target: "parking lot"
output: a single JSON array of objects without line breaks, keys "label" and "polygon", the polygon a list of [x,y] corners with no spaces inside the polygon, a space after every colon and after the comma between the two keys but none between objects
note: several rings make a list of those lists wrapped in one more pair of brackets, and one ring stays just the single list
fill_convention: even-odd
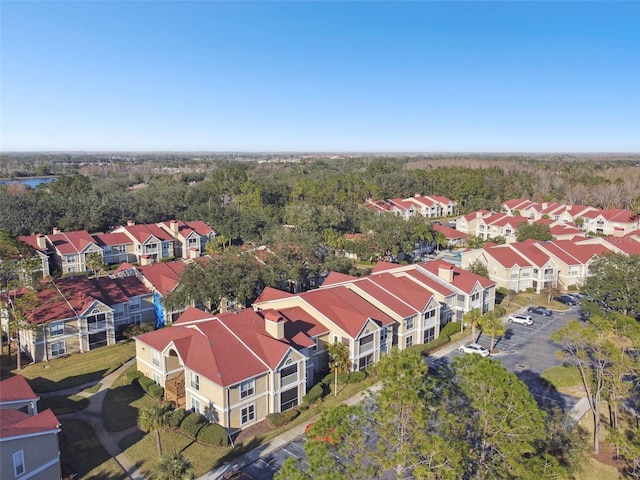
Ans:
[{"label": "parking lot", "polygon": [[[539,376],[547,368],[561,364],[555,355],[559,347],[549,339],[552,333],[566,326],[570,321],[579,317],[578,307],[564,312],[554,312],[550,317],[524,312],[530,315],[535,323],[531,327],[509,322],[507,334],[498,341],[495,347],[497,351],[490,356],[501,362],[507,369],[515,374],[527,385],[534,396],[541,404],[552,404],[560,406],[563,410],[569,411],[580,398],[568,395],[560,394],[546,385]],[[259,480],[271,480],[287,458],[295,458],[303,469],[306,462],[306,455],[304,451],[304,435],[301,435],[280,448],[258,459],[240,470]],[[446,353],[442,352],[436,356],[450,361],[457,356],[464,355],[454,348]],[[491,339],[487,334],[481,334],[477,343],[489,348]]]}]

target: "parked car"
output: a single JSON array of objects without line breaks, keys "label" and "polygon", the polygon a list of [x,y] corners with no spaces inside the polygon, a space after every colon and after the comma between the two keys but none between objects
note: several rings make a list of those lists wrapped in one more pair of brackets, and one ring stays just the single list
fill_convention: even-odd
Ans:
[{"label": "parked car", "polygon": [[468,354],[479,354],[484,357],[488,357],[490,353],[484,346],[474,343],[463,345],[458,348],[461,353]]},{"label": "parked car", "polygon": [[535,306],[533,307],[529,307],[527,311],[531,313],[534,313],[540,315],[547,316],[551,316],[553,312],[549,309],[545,307],[541,306]]},{"label": "parked car", "polygon": [[510,323],[516,323],[528,326],[530,326],[534,324],[534,322],[531,316],[523,314],[512,314],[507,317],[507,322]]},{"label": "parked car", "polygon": [[568,295],[561,295],[553,298],[555,300],[570,307],[578,305],[578,301],[572,297]]}]

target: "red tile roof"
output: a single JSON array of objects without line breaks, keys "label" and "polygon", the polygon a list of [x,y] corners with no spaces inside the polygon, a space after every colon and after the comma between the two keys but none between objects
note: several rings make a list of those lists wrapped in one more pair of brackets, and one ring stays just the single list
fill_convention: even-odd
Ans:
[{"label": "red tile roof", "polygon": [[392,318],[365,300],[352,291],[343,286],[336,286],[338,287],[309,291],[302,295],[305,302],[317,310],[352,337],[357,337],[369,318],[384,326],[396,323]]},{"label": "red tile roof", "polygon": [[92,236],[94,239],[96,244],[101,247],[119,245],[125,245],[134,243],[125,233],[106,233],[104,234],[93,234]]},{"label": "red tile roof", "polygon": [[180,261],[176,261],[172,262],[168,262],[156,263],[149,265],[135,267],[140,273],[161,295],[165,296],[173,290],[177,284],[186,264]]},{"label": "red tile roof", "polygon": [[50,409],[48,409],[35,415],[29,415],[20,411],[11,409],[0,409],[0,438],[5,439],[16,437],[46,433],[59,431],[60,423]]},{"label": "red tile roof", "polygon": [[520,267],[531,267],[534,265],[530,261],[524,258],[507,245],[489,245],[485,244],[483,248],[484,251],[493,258],[501,265],[507,268],[511,268],[516,265]]},{"label": "red tile roof", "polygon": [[281,290],[270,287],[265,287],[254,303],[258,304],[259,303],[264,302],[286,298],[294,297],[295,295]]},{"label": "red tile roof", "polygon": [[434,296],[432,292],[409,279],[403,276],[398,277],[388,273],[382,273],[373,275],[354,283],[354,287],[361,289],[403,317],[407,317],[424,311],[426,307]]},{"label": "red tile roof", "polygon": [[94,240],[87,231],[81,230],[83,231],[62,232],[58,234],[46,235],[49,241],[62,255],[79,253],[85,250],[86,247],[91,244],[95,244]]},{"label": "red tile roof", "polygon": [[224,387],[230,386],[265,373],[269,370],[266,364],[258,358],[218,319],[214,319],[191,325],[175,325],[137,336],[136,340],[146,344],[158,351],[164,351],[172,342],[175,349],[187,368]]},{"label": "red tile roof", "polygon": [[488,288],[496,284],[491,280],[471,272],[462,269],[442,260],[435,260],[426,263],[420,264],[420,267],[425,269],[435,276],[439,276],[439,271],[440,267],[452,268],[454,273],[452,285],[468,294],[472,293],[476,285],[479,284],[484,288]]},{"label": "red tile roof", "polygon": [[5,403],[10,403],[24,401],[37,400],[38,398],[29,385],[24,377],[20,375],[17,375],[0,381],[0,404]]},{"label": "red tile roof", "polygon": [[357,277],[337,272],[330,272],[322,283],[322,287],[330,286],[330,285],[347,282],[356,280],[359,278]]},{"label": "red tile roof", "polygon": [[139,225],[130,225],[119,227],[116,231],[122,230],[122,231],[126,232],[140,243],[144,243],[152,236],[161,241],[172,241],[173,239],[167,232],[160,227],[154,224],[143,224]]},{"label": "red tile roof", "polygon": [[448,226],[437,224],[433,224],[431,228],[437,232],[441,232],[447,239],[452,240],[460,239],[466,237],[466,234]]}]

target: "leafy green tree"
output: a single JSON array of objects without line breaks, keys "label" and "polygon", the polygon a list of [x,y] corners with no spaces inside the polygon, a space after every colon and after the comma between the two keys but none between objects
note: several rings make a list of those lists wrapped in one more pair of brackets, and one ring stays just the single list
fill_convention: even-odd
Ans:
[{"label": "leafy green tree", "polygon": [[168,425],[165,409],[160,404],[155,404],[147,408],[143,409],[139,412],[137,422],[140,429],[146,432],[153,433],[155,434],[158,454],[162,458],[162,448],[160,432]]},{"label": "leafy green tree", "polygon": [[338,373],[348,373],[351,368],[350,352],[347,346],[339,342],[329,343],[328,347],[329,364],[330,370],[334,375],[334,396],[337,395],[338,387]]},{"label": "leafy green tree", "polygon": [[393,470],[399,480],[411,474],[414,478],[437,479],[455,479],[461,477],[461,464],[455,450],[440,436],[435,428],[430,428],[430,420],[434,410],[442,413],[439,427],[443,428],[447,415],[438,409],[439,397],[430,387],[427,366],[421,355],[413,350],[393,350],[379,362],[379,374],[383,385],[376,397],[376,409],[374,415],[377,425],[378,445],[372,456],[383,470]]},{"label": "leafy green tree", "polygon": [[496,361],[476,355],[468,355],[454,358],[453,367],[457,386],[464,395],[473,413],[466,419],[471,453],[469,478],[515,479],[528,479],[535,480],[561,472],[557,460],[551,455],[538,456],[537,445],[546,438],[545,423],[545,415],[538,405],[525,384]]},{"label": "leafy green tree", "polygon": [[516,242],[523,242],[528,239],[547,241],[552,240],[552,236],[548,225],[537,223],[530,223],[522,222],[516,228]]},{"label": "leafy green tree", "polygon": [[463,316],[463,325],[466,324],[471,326],[472,330],[472,337],[473,341],[477,341],[476,334],[476,328],[480,326],[483,316],[481,310],[477,308],[473,308],[467,312]]},{"label": "leafy green tree", "polygon": [[468,236],[466,241],[467,243],[467,247],[471,249],[479,249],[483,247],[486,242],[485,241],[481,236],[477,236],[473,237],[472,236]]},{"label": "leafy green tree", "polygon": [[599,318],[591,317],[590,322],[585,326],[574,320],[568,326],[554,333],[550,338],[554,341],[561,344],[562,348],[560,356],[568,364],[578,368],[592,415],[594,424],[593,441],[593,450],[595,454],[599,453],[599,438],[601,423],[600,410],[606,386],[607,374],[613,360],[619,352],[617,347],[605,320]]},{"label": "leafy green tree", "polygon": [[162,455],[159,459],[155,469],[155,478],[158,480],[192,480],[195,478],[191,461],[185,457],[180,451],[174,451],[168,454]]},{"label": "leafy green tree", "polygon": [[441,247],[444,248],[448,246],[448,240],[446,236],[441,232],[440,231],[436,231],[434,235],[434,241],[438,250],[440,250]]},{"label": "leafy green tree", "polygon": [[589,265],[589,274],[581,290],[589,295],[588,301],[594,302],[598,301],[605,302],[608,306],[625,314],[640,312],[640,254],[627,255],[620,253],[607,253]]},{"label": "leafy green tree", "polygon": [[471,263],[467,266],[466,270],[486,278],[489,278],[489,272],[487,266],[477,259]]},{"label": "leafy green tree", "polygon": [[9,337],[14,339],[16,344],[16,353],[17,369],[21,371],[22,365],[21,361],[22,347],[22,335],[33,330],[37,327],[30,322],[30,316],[41,303],[36,291],[33,288],[27,287],[19,291],[14,291],[14,296],[8,295],[7,305],[9,314],[9,320],[8,324],[9,330]]},{"label": "leafy green tree", "polygon": [[481,317],[480,324],[483,332],[489,334],[491,338],[490,347],[490,351],[494,350],[497,338],[503,337],[507,333],[507,328],[501,320],[497,318],[494,312],[490,311],[485,314]]}]

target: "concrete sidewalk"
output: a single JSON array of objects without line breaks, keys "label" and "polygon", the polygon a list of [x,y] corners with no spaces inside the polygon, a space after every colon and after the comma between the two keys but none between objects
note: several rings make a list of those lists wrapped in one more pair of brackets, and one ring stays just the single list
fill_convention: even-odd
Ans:
[{"label": "concrete sidewalk", "polygon": [[[113,457],[132,480],[145,480],[144,476],[129,457],[119,447],[120,440],[127,435],[138,430],[137,425],[120,432],[109,432],[105,427],[102,412],[104,400],[107,392],[119,376],[128,368],[135,363],[135,359],[131,359],[113,372],[103,378],[98,382],[94,382],[63,390],[38,394],[41,397],[78,395],[89,399],[89,406],[82,411],[57,416],[61,419],[72,419],[85,421],[91,425],[100,441],[109,454]],[[96,392],[88,392],[84,390],[99,383],[101,388]]]}]

